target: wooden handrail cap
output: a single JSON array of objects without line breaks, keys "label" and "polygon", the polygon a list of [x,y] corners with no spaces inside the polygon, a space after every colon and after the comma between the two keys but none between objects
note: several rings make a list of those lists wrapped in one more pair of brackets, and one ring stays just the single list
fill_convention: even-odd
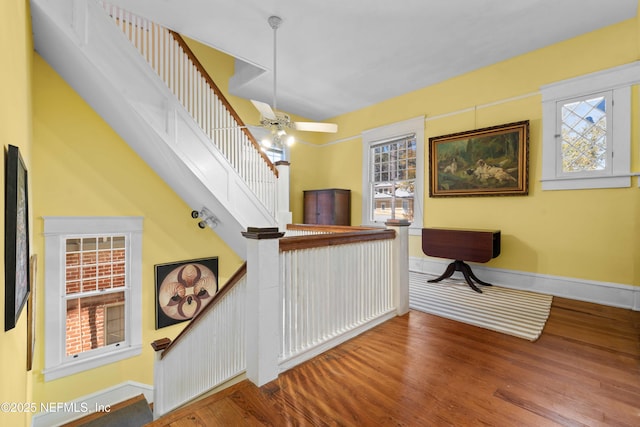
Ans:
[{"label": "wooden handrail cap", "polygon": [[151,344],[151,345],[155,352],[162,351],[168,347],[171,343],[171,339],[165,337],[154,341]]},{"label": "wooden handrail cap", "polygon": [[248,227],[247,231],[241,233],[245,238],[252,239],[275,239],[283,237],[285,233],[279,231],[278,227],[267,227],[263,228],[253,227]]}]

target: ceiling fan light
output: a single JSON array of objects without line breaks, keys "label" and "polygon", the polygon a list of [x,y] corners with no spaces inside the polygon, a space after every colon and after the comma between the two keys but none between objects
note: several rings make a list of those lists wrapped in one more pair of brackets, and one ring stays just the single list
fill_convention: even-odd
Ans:
[{"label": "ceiling fan light", "polygon": [[294,136],[288,136],[286,140],[288,146],[292,146],[295,142],[295,140]]},{"label": "ceiling fan light", "polygon": [[278,136],[282,136],[286,135],[286,132],[282,129],[278,129],[276,133]]}]

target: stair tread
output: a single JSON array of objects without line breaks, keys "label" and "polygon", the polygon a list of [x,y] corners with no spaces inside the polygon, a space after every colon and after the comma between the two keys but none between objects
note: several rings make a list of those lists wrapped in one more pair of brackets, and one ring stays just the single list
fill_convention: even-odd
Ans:
[{"label": "stair tread", "polygon": [[139,427],[153,421],[153,415],[146,399],[143,394],[141,394],[132,398],[108,407],[108,412],[96,412],[64,425],[64,427],[107,427],[111,426],[124,427]]}]

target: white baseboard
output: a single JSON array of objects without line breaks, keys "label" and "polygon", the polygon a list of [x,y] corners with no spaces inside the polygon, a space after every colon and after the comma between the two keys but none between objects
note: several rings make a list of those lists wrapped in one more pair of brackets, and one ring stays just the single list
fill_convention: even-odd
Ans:
[{"label": "white baseboard", "polygon": [[[577,300],[640,311],[640,286],[580,279],[567,277],[555,276],[486,267],[479,264],[470,263],[475,274],[484,281],[500,286],[546,294]],[[440,276],[445,270],[450,261],[438,259],[414,257],[410,257],[409,264],[409,270],[436,276]],[[462,273],[456,272],[453,277],[462,278]]]},{"label": "white baseboard", "polygon": [[40,407],[41,411],[32,417],[32,427],[46,427],[59,426],[74,420],[81,418],[94,412],[100,408],[107,408],[130,398],[143,394],[150,404],[153,400],[153,387],[148,385],[131,381],[127,381],[115,386],[82,397],[69,402],[44,402]]}]

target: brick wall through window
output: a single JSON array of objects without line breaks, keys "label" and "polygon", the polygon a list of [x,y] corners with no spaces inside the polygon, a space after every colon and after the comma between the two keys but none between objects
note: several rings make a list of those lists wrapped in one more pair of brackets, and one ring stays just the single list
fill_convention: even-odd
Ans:
[{"label": "brick wall through window", "polygon": [[65,288],[66,308],[66,356],[72,356],[124,340],[124,322],[110,322],[110,331],[106,330],[106,317],[109,307],[116,305],[123,305],[125,301],[125,241],[123,236],[107,236],[103,237],[74,238],[66,240]]}]

